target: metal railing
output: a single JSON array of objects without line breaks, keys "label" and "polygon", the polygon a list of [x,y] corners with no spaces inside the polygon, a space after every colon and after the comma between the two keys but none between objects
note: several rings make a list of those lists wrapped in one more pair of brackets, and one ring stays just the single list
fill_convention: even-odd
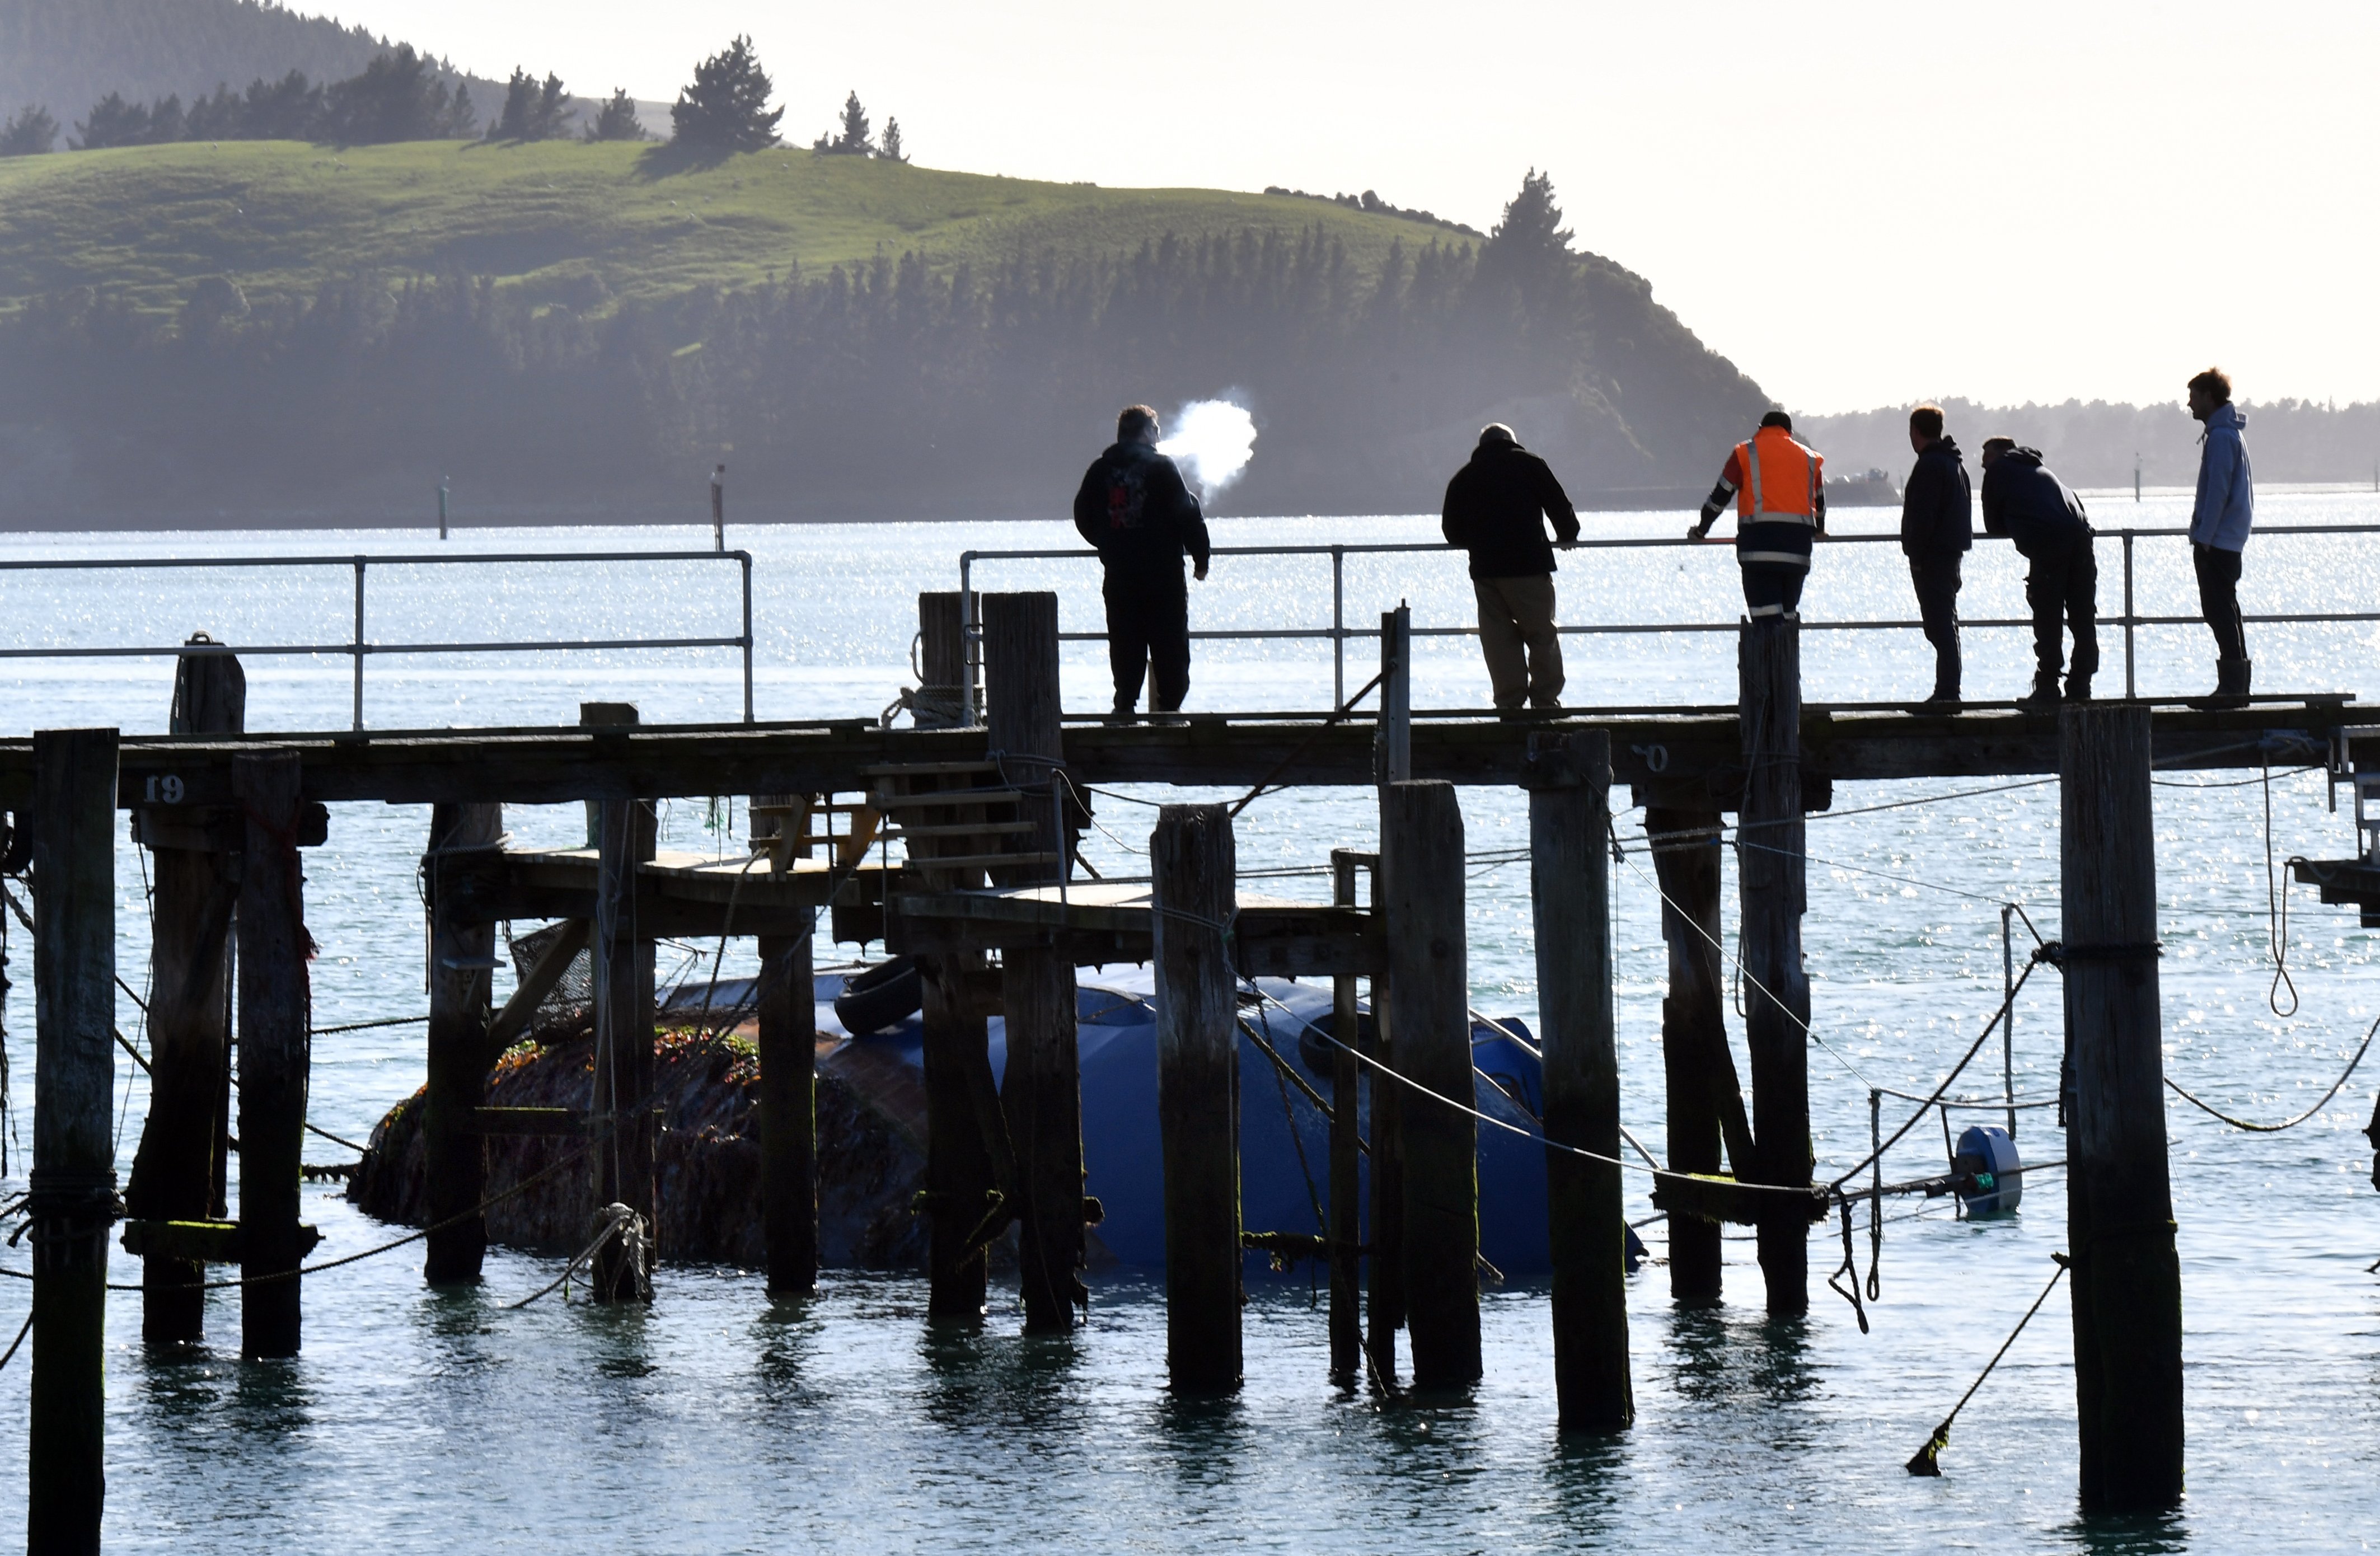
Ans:
[{"label": "metal railing", "polygon": [[[353,663],[353,729],[364,730],[364,668],[368,658],[395,654],[475,653],[738,648],[742,653],[743,723],[754,723],[752,557],[744,551],[410,553],[407,554],[26,560],[0,561],[0,572],[236,569],[350,568],[353,575],[353,634],[346,642],[282,644],[185,643],[167,646],[84,646],[0,649],[0,660],[213,655],[302,655],[350,657]],[[732,560],[740,565],[741,630],[738,636],[656,638],[526,639],[495,641],[384,643],[366,639],[366,579],[371,567],[528,564],[719,563]]]},{"label": "metal railing", "polygon": [[[1345,559],[1351,555],[1455,553],[1460,550],[1442,541],[1213,547],[1213,556],[1329,556],[1331,569],[1331,621],[1328,626],[1192,630],[1192,640],[1328,639],[1333,648],[1333,707],[1346,700],[1348,641],[1379,638],[1378,626],[1350,626],[1345,620]],[[2135,544],[2138,540],[2187,539],[2184,526],[2097,530],[2095,540],[2119,540],[2122,556],[2122,614],[2095,617],[2100,626],[2122,627],[2126,699],[2137,697],[2135,630],[2143,626],[2201,626],[2200,615],[2141,615],[2135,608]],[[978,563],[1025,560],[1097,560],[1098,553],[1087,548],[967,550],[959,556],[963,630],[967,643],[968,684],[965,689],[968,721],[980,723],[980,626],[975,615],[974,571]],[[1646,635],[1737,632],[1740,621],[1560,625],[1563,636]],[[1575,551],[1728,547],[1730,540],[1640,537],[1580,540],[1560,550]],[[2380,623],[2380,611],[2247,614],[2246,624]],[[2380,534],[2380,523],[2273,526],[2253,531],[2257,541],[2297,536]],[[1919,620],[1815,621],[1803,617],[1803,632],[1923,631]],[[1825,536],[1820,546],[1899,543],[1898,534],[1884,532]],[[1961,628],[2032,628],[2032,618],[1961,618]],[[1479,637],[1477,626],[1413,626],[1415,638]],[[1061,641],[1105,642],[1105,632],[1062,632]]]}]

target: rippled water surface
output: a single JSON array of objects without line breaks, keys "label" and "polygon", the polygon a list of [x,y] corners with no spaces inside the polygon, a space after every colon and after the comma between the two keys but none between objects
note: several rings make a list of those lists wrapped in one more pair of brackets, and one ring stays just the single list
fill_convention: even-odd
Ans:
[{"label": "rippled water surface", "polygon": [[[1228,1405],[1178,1404],[1164,1391],[1162,1292],[1144,1271],[1098,1276],[1089,1326],[1069,1340],[1026,1340],[1008,1293],[978,1335],[929,1331],[917,1279],[833,1271],[810,1301],[772,1304],[751,1271],[667,1268],[650,1313],[508,1304],[552,1278],[557,1261],[498,1251],[478,1293],[426,1292],[413,1248],[310,1280],[302,1359],[241,1364],[237,1294],[215,1295],[203,1352],[145,1354],[133,1295],[111,1300],[108,1545],[115,1550],[1082,1550],[2066,1549],[2360,1548],[2379,1510],[2380,1232],[2361,1076],[2303,1128],[2252,1137],[2168,1099],[2185,1297],[2190,1498],[2179,1515],[2145,1526],[2085,1524],[2075,1513],[2071,1337],[2061,1291],[1960,1417],[1939,1481],[1900,1469],[2046,1282],[2064,1237],[2063,1177],[2035,1173],[2020,1216],[1977,1223],[1910,1201],[1888,1227],[1871,1334],[1818,1282],[1806,1322],[1769,1324],[1749,1242],[1730,1241],[1723,1309],[1675,1309],[1658,1265],[1631,1280],[1637,1427],[1608,1442],[1554,1434],[1546,1293],[1518,1282],[1486,1296],[1488,1378],[1469,1398],[1392,1409],[1330,1387],[1322,1319],[1302,1278],[1252,1289],[1245,1390]],[[1822,1173],[1864,1154],[1870,1087],[1929,1089],[1999,1003],[2002,901],[2058,932],[2057,788],[1930,781],[1843,786],[1809,829],[1814,1124]],[[2275,1015],[2268,860],[2352,852],[2350,819],[2327,811],[2322,774],[2277,769],[2266,792],[2254,771],[2165,774],[2155,798],[2168,1074],[2234,1112],[2278,1120],[2313,1103],[2380,1014],[2372,941],[2349,911],[2293,901],[2288,955],[2302,1008]],[[904,684],[917,590],[956,587],[958,551],[1069,544],[1054,525],[820,527],[734,534],[753,552],[757,713],[764,719],[874,716]],[[370,567],[365,635],[378,644],[734,636],[741,606],[734,563]],[[354,628],[353,565],[313,570],[0,574],[0,647],[170,644],[197,627],[240,646],[344,644]],[[581,698],[633,699],[649,723],[739,718],[743,680],[733,650],[372,658],[364,716],[374,728],[570,723]],[[419,1011],[422,808],[342,804],[307,868],[320,1025]],[[1734,571],[1721,549],[1572,553],[1559,577],[1566,620],[1731,623]],[[171,663],[120,658],[9,663],[0,734],[67,724],[164,727]],[[1573,704],[1710,703],[1732,699],[1732,638],[1672,633],[1570,640]],[[1624,1118],[1651,1145],[1662,1138],[1658,1011],[1666,964],[1643,856],[1614,871]],[[2249,611],[2370,610],[2380,538],[2263,535],[2249,551]],[[397,1027],[317,1040],[313,1121],[354,1139],[421,1079],[419,1029]],[[1466,888],[1474,1004],[1535,1019],[1526,869],[1481,861]],[[1329,626],[1333,604],[1328,559],[1223,559],[1193,597],[1197,627]],[[1327,640],[1200,645],[1193,707],[1314,709],[1332,695]],[[1239,821],[1244,869],[1312,866],[1371,835],[1368,793],[1310,789],[1258,802]],[[9,537],[0,558],[437,553],[420,535]],[[1916,634],[1809,633],[1804,643],[1810,700],[1920,697],[1931,664]],[[2368,626],[2251,627],[2260,688],[2380,692]],[[1348,556],[1341,611],[1353,626],[1406,598],[1420,626],[1463,625],[1470,602],[1456,559]],[[344,728],[352,715],[348,659],[249,655],[250,729]],[[1913,614],[1893,547],[1824,550],[1803,609],[1812,624]],[[33,1088],[30,951],[17,931],[6,1016],[14,1078],[7,1190],[21,1189]],[[1224,544],[1433,539],[1427,519],[1222,521]],[[1098,630],[1096,573],[1079,562],[981,562],[979,588],[1056,587],[1066,631]],[[2194,626],[2138,634],[2139,689],[2175,696],[2211,683],[2211,650]],[[2020,1093],[2053,1088],[2060,1036],[2054,974],[2019,998],[2013,1059]],[[445,552],[700,546],[694,529],[460,533]],[[1416,707],[1484,701],[1475,645],[1431,638],[1420,647]],[[2022,631],[1976,630],[1968,639],[1970,694],[2014,696],[2031,667]],[[2142,540],[2133,583],[2143,613],[2185,614],[2194,602],[2181,546]],[[1969,615],[2021,615],[2020,564],[1998,545],[1970,560]],[[1517,794],[1463,790],[1469,847],[1486,854],[1526,839]],[[141,859],[120,847],[119,966],[138,989],[148,961]],[[1151,813],[1113,797],[1089,851],[1103,871],[1130,870]],[[2369,496],[2269,496],[2265,526],[2380,519]],[[0,1479],[23,1484],[26,1366],[0,1370]],[[327,1258],[395,1234],[310,1187]],[[572,807],[509,808],[522,843],[561,843],[583,825]],[[669,845],[724,846],[702,801],[668,806]],[[1066,650],[1068,706],[1103,700],[1099,645]],[[1939,1168],[1939,1129],[1924,1124],[1892,1153],[1894,1176]],[[2101,524],[2178,522],[2178,499],[2098,503]],[[2018,1143],[2036,1161],[2063,1154],[2051,1113],[2025,1112]],[[1595,515],[1590,533],[1670,535],[1680,518]],[[147,1096],[126,1064],[121,1164],[128,1169]],[[2100,541],[2102,609],[2121,603],[2120,551]],[[1833,1226],[1813,1230],[1814,1274],[1840,1262]],[[2120,689],[2121,633],[2107,631],[2102,689]],[[2,1282],[0,1329],[13,1334],[27,1288]],[[1350,690],[1377,650],[1349,645]],[[1265,890],[1320,893],[1322,881],[1288,876]]]}]

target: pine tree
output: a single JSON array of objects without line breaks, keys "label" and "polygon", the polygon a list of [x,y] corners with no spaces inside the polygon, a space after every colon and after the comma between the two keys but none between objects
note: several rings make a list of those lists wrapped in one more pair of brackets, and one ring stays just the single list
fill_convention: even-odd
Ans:
[{"label": "pine tree", "polygon": [[324,92],[322,128],[330,140],[346,144],[369,144],[436,139],[443,131],[450,103],[448,90],[433,74],[431,63],[408,45],[377,55],[359,75],[332,84]]},{"label": "pine tree", "polygon": [[453,140],[469,139],[478,132],[476,109],[469,95],[468,83],[458,80],[443,116],[443,138]]},{"label": "pine tree", "polygon": [[875,154],[876,147],[871,137],[869,119],[855,90],[848,95],[841,115],[841,130],[839,135],[832,131],[821,135],[813,144],[813,151],[820,153],[867,156]]},{"label": "pine tree", "polygon": [[565,138],[570,132],[570,122],[576,115],[576,109],[570,106],[564,83],[557,74],[550,73],[540,89],[535,110],[530,139],[542,140]]},{"label": "pine tree", "polygon": [[908,160],[905,153],[902,135],[897,117],[888,117],[878,155],[883,160],[897,163],[905,163]]},{"label": "pine tree", "polygon": [[676,140],[686,147],[720,151],[755,151],[777,142],[776,127],[784,110],[767,111],[766,104],[774,88],[754,54],[748,36],[737,36],[725,50],[697,66],[694,82],[682,90],[671,112]]},{"label": "pine tree", "polygon": [[60,127],[45,106],[29,104],[0,128],[0,157],[44,154],[53,151]]},{"label": "pine tree", "polygon": [[257,79],[248,89],[240,132],[243,138],[256,140],[308,140],[317,132],[323,115],[323,90],[310,83],[303,72],[294,69],[275,83]]},{"label": "pine tree", "polygon": [[649,137],[638,115],[635,103],[623,88],[616,89],[611,99],[604,103],[596,118],[585,130],[584,139],[591,142],[618,140],[641,141]]},{"label": "pine tree", "polygon": [[151,112],[145,104],[127,102],[119,92],[111,92],[93,106],[87,119],[76,125],[76,138],[68,142],[72,150],[96,150],[140,144],[147,139]]},{"label": "pine tree", "polygon": [[147,143],[159,144],[180,141],[186,138],[186,115],[179,97],[176,92],[152,106]]}]

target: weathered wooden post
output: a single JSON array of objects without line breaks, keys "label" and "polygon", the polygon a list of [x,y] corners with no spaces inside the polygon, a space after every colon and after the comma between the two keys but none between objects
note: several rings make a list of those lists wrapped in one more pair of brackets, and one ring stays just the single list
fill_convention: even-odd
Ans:
[{"label": "weathered wooden post", "polygon": [[[1786,617],[1745,622],[1740,634],[1741,721],[1746,774],[1738,821],[1747,1038],[1752,1067],[1755,1168],[1749,1181],[1806,1187],[1812,1175],[1807,1086],[1809,991],[1802,955],[1801,921],[1806,904],[1804,823],[1800,783],[1798,622]],[[1802,1203],[1778,1195],[1779,1210],[1764,1213],[1757,1229],[1759,1255],[1772,1316],[1800,1315],[1808,1310],[1807,1214]]]},{"label": "weathered wooden post", "polygon": [[2082,1506],[2088,1512],[2133,1512],[2171,1506],[2183,1494],[2184,1442],[2181,1297],[2165,1127],[2148,708],[2125,702],[2067,706],[2060,716],[2064,1009],[2074,1075],[2074,1101],[2067,1148]]},{"label": "weathered wooden post", "polygon": [[[1663,1058],[1667,1102],[1668,1164],[1677,1172],[1715,1174],[1722,1170],[1722,1139],[1730,1141],[1734,1170],[1740,1176],[1752,1172],[1751,1132],[1725,1027],[1726,1000],[1720,966],[1721,814],[1714,809],[1670,808],[1647,805],[1644,826],[1664,904],[1660,919],[1669,959],[1669,992],[1662,1004]],[[1672,1298],[1682,1303],[1715,1303],[1722,1298],[1721,1223],[1680,1213],[1668,1220],[1669,1264]]]},{"label": "weathered wooden post", "polygon": [[118,735],[114,728],[36,732],[33,744],[35,790],[30,818],[34,899],[37,1061],[33,1163],[27,1204],[33,1266],[27,1529],[30,1551],[98,1552],[104,1495],[103,1367],[107,1240],[116,1200],[112,1122],[115,992],[114,843]]},{"label": "weathered wooden post", "polygon": [[[1361,1081],[1358,1056],[1358,976],[1342,972],[1333,979],[1332,1112],[1329,1138],[1330,1293],[1329,1318],[1332,1376],[1342,1382],[1354,1380],[1362,1368],[1362,1314],[1360,1309],[1361,1176]],[[1352,849],[1332,849],[1333,904],[1351,907],[1356,905],[1356,874],[1368,857]]]},{"label": "weathered wooden post", "polygon": [[[643,1219],[647,1232],[640,1247],[625,1234],[610,1239],[593,1259],[590,1283],[597,1301],[649,1300],[652,1253],[658,1235],[654,1190],[655,945],[636,925],[637,866],[655,857],[658,821],[651,801],[609,796],[592,805],[598,865],[595,922],[590,939],[596,1034],[593,1094],[597,1205],[621,1204]],[[634,705],[589,702],[581,706],[581,725],[617,730],[638,722]]]},{"label": "weathered wooden post", "polygon": [[[978,1229],[988,1227],[1002,1191],[999,1186],[1006,1174],[994,1149],[1007,1144],[988,1062],[988,1022],[970,984],[980,954],[951,953],[919,957],[924,1086],[928,1114],[927,1197],[929,1225],[929,1319],[977,1323],[982,1319],[988,1293],[986,1252]],[[986,1112],[999,1132],[987,1128]]]},{"label": "weathered wooden post", "polygon": [[[1534,922],[1538,979],[1552,1285],[1551,1301],[1559,1421],[1565,1430],[1611,1431],[1631,1426],[1634,1414],[1628,1363],[1625,1266],[1626,1231],[1619,1165],[1621,1114],[1612,986],[1608,856],[1609,737],[1603,730],[1531,735],[1523,782],[1529,792]],[[1557,1147],[1592,1151],[1611,1161],[1587,1161]]]},{"label": "weathered wooden post", "polygon": [[1435,780],[1390,784],[1381,819],[1387,959],[1395,970],[1390,993],[1394,1065],[1417,1093],[1406,1097],[1402,1114],[1405,1301],[1415,1388],[1439,1389],[1466,1386],[1483,1374],[1476,1265],[1478,1243],[1475,1120],[1468,1111],[1474,1100],[1464,915],[1463,824],[1452,784]]},{"label": "weathered wooden post", "polygon": [[815,1288],[819,1264],[815,1093],[816,1030],[812,941],[805,936],[760,937],[757,1020],[763,1220],[768,1290],[773,1295],[806,1294]]},{"label": "weathered wooden post", "polygon": [[[1393,1383],[1397,1369],[1397,1331],[1407,1324],[1403,1122],[1410,1100],[1403,1085],[1375,1073],[1371,1080],[1369,1217],[1371,1257],[1366,1317],[1368,1357],[1382,1384]],[[1389,785],[1411,778],[1410,704],[1411,612],[1402,604],[1380,616],[1381,682],[1375,750],[1376,779],[1385,837]],[[1398,972],[1391,954],[1382,975],[1374,978],[1375,1060],[1393,1072],[1398,1069],[1393,995]],[[1389,906],[1380,876],[1375,875],[1375,908],[1385,916]]]},{"label": "weathered wooden post", "polygon": [[495,936],[492,922],[466,920],[455,908],[457,893],[443,889],[446,864],[456,853],[498,848],[503,830],[502,805],[484,803],[434,804],[423,868],[431,920],[429,980],[430,993],[423,1134],[430,1233],[426,1240],[424,1277],[430,1284],[471,1283],[480,1280],[486,1244],[484,1217],[471,1213],[485,1194],[485,1148],[472,1115],[485,1100]]},{"label": "weathered wooden post", "polygon": [[[219,1214],[214,1191],[229,1060],[228,938],[238,886],[218,820],[237,813],[160,806],[135,809],[140,840],[154,852],[152,964],[147,1027],[151,1057],[151,1101],[125,1197],[128,1217],[152,1222],[199,1222]],[[227,734],[243,728],[245,684],[239,662],[230,655],[192,653],[178,659],[169,727],[173,734]],[[203,1339],[205,1264],[154,1249],[143,1258],[143,1339],[153,1343],[195,1343]],[[190,644],[212,643],[202,632]]]},{"label": "weathered wooden post", "polygon": [[[1001,1099],[1016,1162],[1022,1288],[1028,1332],[1063,1332],[1073,1327],[1075,1307],[1088,1300],[1078,1272],[1086,1258],[1075,977],[1072,957],[1051,944],[1006,947],[1002,953],[1002,996],[1008,1050]],[[1025,796],[1024,816],[1035,823],[1030,851],[1044,859],[1011,871],[1015,885],[1065,879],[1072,855],[1060,720],[1058,600],[1053,592],[988,593],[981,598],[987,739],[1010,784]]]},{"label": "weathered wooden post", "polygon": [[1243,1376],[1241,1207],[1237,1136],[1238,1069],[1237,1004],[1229,958],[1229,926],[1235,914],[1235,853],[1229,814],[1220,805],[1163,806],[1151,842],[1160,1110],[1166,1224],[1169,1375],[1174,1390],[1186,1394],[1235,1392]]},{"label": "weathered wooden post", "polygon": [[240,1201],[238,1242],[242,1279],[242,1348],[249,1358],[290,1357],[299,1351],[301,1324],[300,1163],[309,1090],[310,994],[298,827],[302,767],[297,751],[276,750],[234,758],[234,791],[245,813],[245,833],[237,920]]},{"label": "weathered wooden post", "polygon": [[[965,638],[963,602],[958,591],[929,591],[918,594],[919,633],[917,665],[921,680],[911,699],[912,720],[918,728],[952,728],[970,722],[970,679],[972,662]],[[982,596],[976,596],[978,614]]]}]

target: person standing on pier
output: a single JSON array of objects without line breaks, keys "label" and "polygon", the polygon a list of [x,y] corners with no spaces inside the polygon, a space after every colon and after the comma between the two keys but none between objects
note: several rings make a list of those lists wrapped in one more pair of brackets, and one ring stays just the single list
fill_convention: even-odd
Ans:
[{"label": "person standing on pier", "polygon": [[2190,413],[2205,426],[2189,535],[2204,614],[2218,648],[2217,686],[2207,706],[2243,705],[2251,690],[2252,667],[2244,641],[2244,623],[2237,595],[2244,550],[2253,521],[2253,492],[2251,465],[2243,435],[2245,418],[2231,403],[2231,382],[2220,369],[2211,368],[2193,376],[2187,384]]},{"label": "person standing on pier", "polygon": [[1157,450],[1160,431],[1155,410],[1138,404],[1119,413],[1116,440],[1088,468],[1074,503],[1076,529],[1100,554],[1116,717],[1128,719],[1134,713],[1146,676],[1150,682],[1150,712],[1169,715],[1180,710],[1188,691],[1190,658],[1183,559],[1187,553],[1198,581],[1209,576],[1210,544],[1199,503],[1187,487],[1172,459]]},{"label": "person standing on pier", "polygon": [[1986,534],[2008,538],[2030,563],[2025,595],[2033,612],[2037,669],[2033,689],[2018,705],[2030,710],[2054,709],[2060,704],[2059,675],[2062,660],[2061,616],[2073,634],[2074,649],[2064,699],[2087,701],[2099,658],[2095,634],[2095,563],[2092,531],[2082,500],[2044,464],[2040,453],[2003,436],[1987,439],[1982,447],[1984,522]]},{"label": "person standing on pier", "polygon": [[1917,458],[1905,485],[1900,534],[1926,638],[1937,653],[1935,681],[1928,703],[1956,705],[1961,695],[1961,663],[1957,610],[1963,555],[1973,545],[1972,486],[1956,443],[1946,434],[1942,408],[1929,403],[1914,407],[1909,418],[1910,442]]},{"label": "person standing on pier", "polygon": [[1482,430],[1472,457],[1449,482],[1442,509],[1442,531],[1448,543],[1466,551],[1478,610],[1481,640],[1496,709],[1509,713],[1527,705],[1541,710],[1558,709],[1565,677],[1555,614],[1554,557],[1544,528],[1549,520],[1556,537],[1566,546],[1577,541],[1581,527],[1572,504],[1545,460],[1523,448],[1510,426],[1493,422]]},{"label": "person standing on pier", "polygon": [[1738,504],[1737,553],[1748,615],[1756,623],[1797,618],[1798,602],[1809,570],[1814,541],[1825,533],[1823,456],[1792,437],[1791,417],[1779,408],[1766,412],[1754,437],[1733,448],[1688,538],[1703,541],[1731,499]]}]

